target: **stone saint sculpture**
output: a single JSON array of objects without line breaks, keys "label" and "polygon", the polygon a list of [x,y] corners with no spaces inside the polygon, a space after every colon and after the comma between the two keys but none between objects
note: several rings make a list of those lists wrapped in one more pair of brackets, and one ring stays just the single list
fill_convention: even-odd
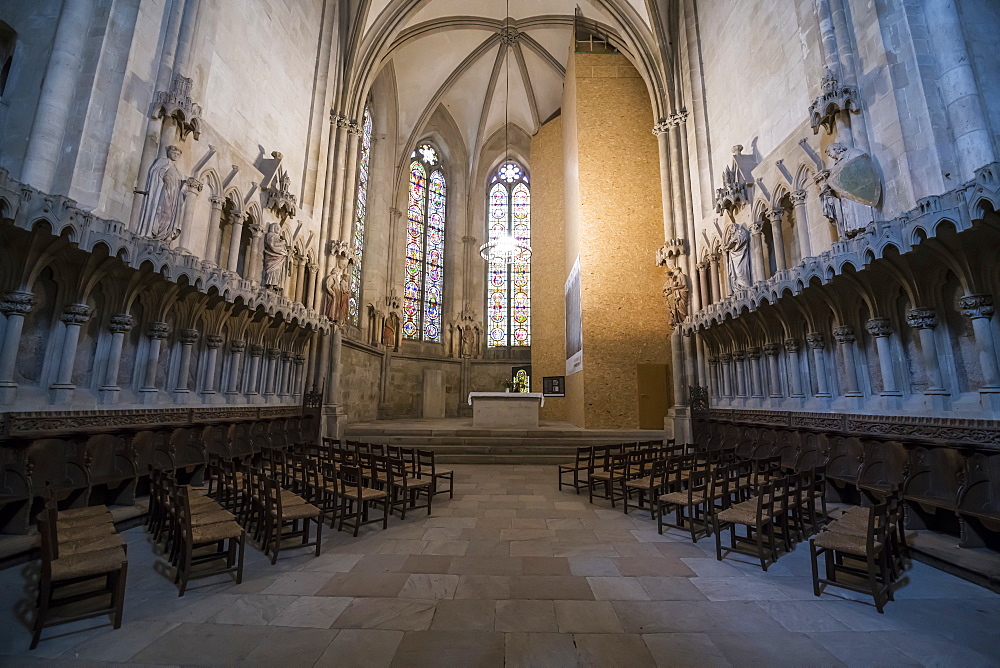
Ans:
[{"label": "stone saint sculpture", "polygon": [[165,156],[158,158],[150,168],[146,184],[146,200],[136,232],[138,236],[168,241],[176,237],[180,232],[177,223],[177,214],[183,177],[174,164],[181,155],[181,149],[172,145],[167,147]]},{"label": "stone saint sculpture", "polygon": [[350,285],[351,272],[353,265],[353,259],[346,256],[337,256],[337,265],[331,271],[324,280],[323,287],[325,294],[324,314],[333,321],[338,322],[346,320],[349,309],[349,302],[351,294]]},{"label": "stone saint sculpture", "polygon": [[287,275],[288,255],[288,246],[281,234],[279,224],[271,223],[264,238],[263,267],[263,286],[278,292],[282,292]]},{"label": "stone saint sculpture", "polygon": [[750,235],[745,226],[733,222],[726,230],[724,240],[724,247],[728,255],[728,278],[731,292],[749,288],[751,284],[749,247]]},{"label": "stone saint sculpture", "polygon": [[688,286],[686,277],[680,269],[669,270],[663,289],[668,313],[668,321],[671,326],[676,326],[687,318],[689,311],[689,298],[690,290]]},{"label": "stone saint sculpture", "polygon": [[475,351],[475,332],[473,326],[464,326],[462,330],[460,342],[460,356],[463,358],[470,358],[474,357]]}]

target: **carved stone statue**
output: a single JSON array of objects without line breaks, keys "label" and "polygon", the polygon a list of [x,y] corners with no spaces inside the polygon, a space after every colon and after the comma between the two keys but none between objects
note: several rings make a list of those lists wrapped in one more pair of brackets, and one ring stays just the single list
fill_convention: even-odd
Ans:
[{"label": "carved stone statue", "polygon": [[728,255],[728,278],[731,292],[749,288],[751,284],[750,269],[750,256],[749,251],[750,235],[745,226],[733,223],[726,228],[723,246]]},{"label": "carved stone statue", "polygon": [[344,255],[338,255],[335,266],[325,278],[323,284],[325,295],[324,314],[333,321],[340,322],[347,319],[351,294],[350,280],[354,259]]},{"label": "carved stone statue", "polygon": [[838,223],[837,206],[837,196],[829,184],[824,184],[820,192],[820,197],[824,216],[832,223],[836,225]]},{"label": "carved stone statue", "polygon": [[174,164],[181,155],[181,149],[172,145],[167,147],[165,156],[158,158],[151,167],[147,178],[146,187],[147,196],[136,231],[138,236],[168,241],[176,237],[180,232],[177,213],[179,208],[180,194],[184,179]]},{"label": "carved stone statue", "polygon": [[675,269],[668,272],[663,288],[663,292],[666,303],[669,323],[673,328],[686,319],[689,313],[689,300],[690,290],[687,283],[687,278],[680,269]]},{"label": "carved stone statue", "polygon": [[262,282],[264,286],[278,292],[283,291],[288,271],[288,244],[282,235],[278,224],[271,223],[264,237],[263,266],[263,278]]},{"label": "carved stone statue", "polygon": [[476,339],[474,329],[470,324],[461,328],[462,330],[460,344],[460,357],[465,358],[471,358],[475,356]]},{"label": "carved stone statue", "polygon": [[396,343],[396,335],[399,324],[399,319],[398,315],[394,313],[390,313],[388,317],[384,319],[383,324],[381,341],[383,345],[390,348],[394,348]]}]

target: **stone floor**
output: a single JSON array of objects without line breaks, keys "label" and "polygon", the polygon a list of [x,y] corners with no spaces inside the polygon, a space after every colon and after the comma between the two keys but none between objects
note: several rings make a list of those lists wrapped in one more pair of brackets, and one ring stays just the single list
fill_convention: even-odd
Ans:
[{"label": "stone floor", "polygon": [[115,632],[105,620],[91,620],[49,629],[37,650],[28,653],[33,564],[0,571],[0,665],[73,663],[315,665],[591,666],[758,665],[1000,665],[1000,596],[918,563],[912,567],[883,616],[861,595],[830,593],[816,599],[812,593],[807,548],[800,546],[764,573],[747,558],[716,561],[711,539],[694,544],[678,531],[659,536],[648,514],[610,509],[605,501],[590,506],[584,497],[556,491],[554,467],[455,467],[459,484],[453,501],[441,496],[433,514],[392,520],[386,532],[371,526],[358,538],[330,532],[321,557],[289,550],[272,567],[256,549],[249,549],[244,583],[238,586],[223,577],[196,581],[187,595],[180,599],[141,527],[127,532],[130,558],[125,623]]}]

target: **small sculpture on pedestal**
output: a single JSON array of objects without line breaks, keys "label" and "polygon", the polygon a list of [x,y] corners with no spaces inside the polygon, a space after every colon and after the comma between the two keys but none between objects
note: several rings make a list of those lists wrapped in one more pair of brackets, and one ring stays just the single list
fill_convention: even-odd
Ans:
[{"label": "small sculpture on pedestal", "polygon": [[146,184],[146,199],[135,235],[166,241],[171,241],[181,232],[176,222],[181,188],[184,180],[180,172],[174,164],[181,155],[181,150],[176,146],[167,146],[165,155],[157,159],[150,168]]},{"label": "small sculpture on pedestal", "polygon": [[277,292],[282,292],[288,274],[288,245],[281,233],[279,225],[275,223],[271,223],[264,238],[263,269],[263,278],[262,282],[265,287]]}]

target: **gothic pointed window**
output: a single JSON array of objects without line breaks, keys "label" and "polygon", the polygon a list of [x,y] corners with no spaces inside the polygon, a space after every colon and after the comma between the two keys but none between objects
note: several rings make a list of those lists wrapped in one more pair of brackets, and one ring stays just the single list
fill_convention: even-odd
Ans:
[{"label": "gothic pointed window", "polygon": [[352,249],[355,257],[350,282],[350,296],[348,304],[348,312],[349,322],[357,327],[360,323],[360,306],[361,300],[362,266],[364,247],[368,189],[371,161],[373,120],[370,109],[366,107],[363,116],[361,142],[358,170],[358,177],[355,212],[352,240]]},{"label": "gothic pointed window", "polygon": [[411,156],[408,196],[406,251],[404,274],[403,334],[406,339],[441,342],[444,271],[444,263],[447,184],[437,152],[430,144],[421,144]]},{"label": "gothic pointed window", "polygon": [[[489,333],[488,342],[489,347],[514,346],[530,346],[530,260],[518,260],[508,265],[504,259],[495,257],[488,264],[487,312]],[[507,236],[512,236],[518,241],[530,244],[530,192],[527,174],[521,166],[513,162],[508,162],[501,165],[494,173],[490,181],[488,195],[488,234],[491,241]]]}]

